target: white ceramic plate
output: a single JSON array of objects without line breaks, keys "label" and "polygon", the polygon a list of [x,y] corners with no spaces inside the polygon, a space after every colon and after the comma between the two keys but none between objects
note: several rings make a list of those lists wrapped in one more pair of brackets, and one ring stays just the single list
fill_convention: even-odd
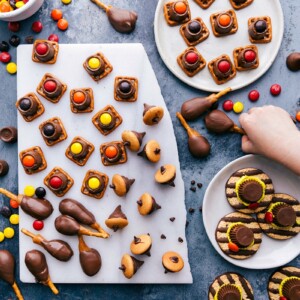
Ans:
[{"label": "white ceramic plate", "polygon": [[208,28],[210,32],[209,38],[196,46],[196,47],[206,60],[207,63],[213,59],[223,54],[228,54],[233,61],[232,53],[234,48],[244,46],[251,44],[248,37],[248,19],[251,17],[265,16],[266,15],[271,17],[272,21],[273,38],[271,43],[258,45],[260,65],[257,69],[241,72],[237,72],[237,76],[225,84],[217,85],[209,72],[207,67],[193,77],[188,77],[182,70],[177,63],[177,56],[181,53],[188,47],[184,41],[179,31],[180,26],[170,27],[167,23],[164,17],[163,8],[164,4],[173,0],[159,0],[156,11],[154,23],[155,40],[159,52],[162,59],[170,71],[181,80],[191,86],[202,90],[215,92],[230,86],[234,91],[248,85],[256,80],[266,72],[272,64],[276,57],[280,47],[283,35],[284,27],[284,22],[282,10],[279,0],[255,0],[249,7],[236,11],[239,29],[235,34],[220,38],[216,38],[212,31],[209,19],[212,13],[220,12],[233,8],[228,0],[216,0],[207,10],[203,10],[194,0],[189,0],[192,19],[196,17],[201,17]]},{"label": "white ceramic plate", "polygon": [[286,264],[296,257],[300,252],[300,234],[290,240],[282,241],[274,240],[263,234],[261,246],[256,254],[250,258],[245,260],[236,260],[229,257],[224,254],[219,247],[215,239],[215,230],[220,219],[227,214],[234,211],[227,201],[225,195],[225,184],[232,173],[239,169],[249,167],[259,168],[268,174],[271,178],[274,184],[275,192],[280,192],[287,193],[300,200],[300,192],[299,177],[284,167],[268,159],[259,156],[251,155],[247,155],[232,162],[218,172],[209,185],[206,191],[203,202],[203,219],[206,232],[212,244],[218,253],[225,259],[235,265],[250,269],[265,269],[277,267]]}]

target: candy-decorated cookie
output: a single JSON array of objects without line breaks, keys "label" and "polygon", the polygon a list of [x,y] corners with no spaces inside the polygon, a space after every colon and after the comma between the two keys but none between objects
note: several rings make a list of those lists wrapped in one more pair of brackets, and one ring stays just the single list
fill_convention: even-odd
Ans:
[{"label": "candy-decorated cookie", "polygon": [[175,1],[166,3],[164,6],[164,15],[167,22],[170,26],[174,26],[182,24],[187,22],[190,20],[191,16],[190,8],[188,2],[184,0],[178,0],[180,1]]},{"label": "candy-decorated cookie", "polygon": [[112,183],[110,186],[114,191],[116,195],[117,195],[120,197],[125,196],[129,191],[131,187],[135,181],[135,179],[130,179],[124,176],[117,174],[115,174],[112,178]]},{"label": "candy-decorated cookie", "polygon": [[262,16],[264,17],[254,17],[249,19],[248,22],[248,27],[249,39],[251,43],[259,43],[259,44],[271,42],[272,38],[272,29],[271,18],[267,16]]},{"label": "candy-decorated cookie", "polygon": [[150,251],[150,250],[152,246],[152,240],[149,234],[141,234],[143,235],[134,236],[134,238],[130,245],[130,249],[133,255],[144,255],[151,256]]},{"label": "candy-decorated cookie", "polygon": [[115,209],[106,220],[105,222],[106,226],[114,230],[114,232],[115,232],[120,229],[122,229],[127,226],[129,222],[128,221],[126,216],[123,212],[121,208],[121,205],[120,205],[115,208]]},{"label": "candy-decorated cookie", "polygon": [[161,209],[161,206],[156,202],[155,198],[148,193],[144,193],[137,202],[138,206],[137,205],[138,210],[141,215],[149,215],[155,211],[156,210]]},{"label": "candy-decorated cookie", "polygon": [[125,277],[129,279],[133,277],[133,276],[143,264],[145,262],[139,260],[134,257],[129,255],[130,254],[124,254],[121,260],[121,267],[118,268],[123,272],[123,273]]},{"label": "candy-decorated cookie", "polygon": [[183,269],[184,265],[184,261],[180,254],[176,252],[172,251],[167,251],[169,252],[164,253],[162,259],[162,264],[165,270],[165,273],[172,272],[170,273],[175,273],[180,271]]}]

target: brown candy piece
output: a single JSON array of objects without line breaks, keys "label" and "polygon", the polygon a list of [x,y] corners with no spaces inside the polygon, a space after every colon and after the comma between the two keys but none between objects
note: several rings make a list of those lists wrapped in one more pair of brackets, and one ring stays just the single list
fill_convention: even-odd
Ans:
[{"label": "brown candy piece", "polygon": [[137,205],[138,210],[141,215],[149,215],[155,211],[162,208],[161,207],[156,201],[155,198],[148,193],[144,193],[137,202],[138,206]]},{"label": "brown candy piece", "polygon": [[13,127],[2,127],[0,131],[0,138],[3,142],[8,143],[15,143],[17,141],[17,137],[18,133],[17,132],[17,128]]},{"label": "brown candy piece", "polygon": [[293,226],[296,222],[296,218],[297,218],[296,212],[293,207],[287,204],[283,203],[278,205],[273,209],[274,221],[275,223],[281,227],[289,227]]},{"label": "brown candy piece", "polygon": [[182,270],[184,266],[184,262],[180,254],[176,252],[172,251],[169,251],[163,254],[162,261],[163,266],[165,269],[165,273],[170,272],[174,273]]},{"label": "brown candy piece", "polygon": [[155,179],[157,183],[169,185],[173,187],[175,187],[174,181],[176,177],[176,168],[174,165],[170,164],[166,164],[166,165],[160,167],[160,168],[155,174]]},{"label": "brown candy piece", "polygon": [[286,60],[286,64],[289,70],[294,71],[299,71],[300,69],[300,52],[296,52],[289,54],[289,55]]},{"label": "brown candy piece", "polygon": [[0,177],[1,177],[5,176],[8,172],[9,171],[9,167],[8,163],[4,160],[0,160]]},{"label": "brown candy piece", "polygon": [[121,260],[121,267],[118,269],[122,270],[123,273],[125,277],[129,279],[133,277],[133,276],[143,264],[144,262],[145,261],[141,261],[128,254],[124,254]]},{"label": "brown candy piece", "polygon": [[229,284],[224,284],[218,291],[218,300],[240,300],[242,296],[240,291],[235,285]]},{"label": "brown candy piece", "polygon": [[296,300],[300,299],[300,277],[296,278],[293,277],[293,278],[288,279],[283,285],[282,292],[285,297],[290,300]]},{"label": "brown candy piece", "polygon": [[230,232],[230,235],[232,242],[242,248],[246,248],[246,247],[250,246],[254,239],[254,234],[252,230],[246,226],[241,224],[240,224],[233,227]]},{"label": "brown candy piece", "polygon": [[129,191],[132,185],[135,181],[135,179],[130,179],[124,176],[117,174],[115,174],[112,179],[112,183],[110,186],[114,191],[116,195],[117,195],[120,197],[125,196]]},{"label": "brown candy piece", "polygon": [[250,179],[242,183],[239,188],[238,193],[239,197],[244,201],[250,203],[254,203],[260,200],[263,195],[264,191],[264,189],[261,184],[260,185],[257,181],[253,180]]},{"label": "brown candy piece", "polygon": [[144,137],[146,133],[147,132],[139,132],[126,130],[122,132],[122,140],[124,141],[124,145],[128,147],[130,150],[135,152],[139,151],[140,148]]},{"label": "brown candy piece", "polygon": [[164,115],[164,110],[163,108],[159,106],[155,106],[146,104],[144,104],[143,119],[143,120],[145,124],[150,126],[158,124],[160,122]]},{"label": "brown candy piece", "polygon": [[138,157],[139,156],[146,158],[149,161],[155,163],[159,161],[160,159],[161,154],[161,150],[160,146],[158,142],[154,140],[149,140],[145,145],[142,151],[138,153]]},{"label": "brown candy piece", "polygon": [[150,251],[152,244],[152,240],[149,234],[141,234],[143,235],[134,236],[134,238],[130,245],[130,251],[135,255],[144,255],[151,256]]},{"label": "brown candy piece", "polygon": [[121,205],[120,205],[115,208],[115,209],[106,220],[105,222],[106,226],[114,230],[114,232],[115,232],[120,229],[122,229],[127,226],[129,222],[128,221],[126,216],[121,209]]}]

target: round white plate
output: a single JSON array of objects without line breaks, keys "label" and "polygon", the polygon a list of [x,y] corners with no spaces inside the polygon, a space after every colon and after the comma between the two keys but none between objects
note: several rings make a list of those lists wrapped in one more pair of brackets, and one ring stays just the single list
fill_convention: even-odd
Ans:
[{"label": "round white plate", "polygon": [[257,253],[249,259],[243,260],[236,260],[229,257],[224,254],[219,247],[215,239],[215,230],[220,219],[227,214],[234,211],[227,201],[225,195],[225,185],[229,177],[238,169],[249,167],[259,168],[268,174],[273,181],[275,192],[287,193],[293,196],[297,199],[300,199],[300,192],[299,177],[284,167],[270,160],[260,156],[252,155],[247,155],[232,162],[219,171],[210,183],[206,191],[203,202],[203,219],[206,232],[212,244],[218,253],[225,259],[231,263],[238,266],[250,269],[265,269],[277,267],[286,264],[300,254],[300,233],[295,237],[285,241],[280,241],[269,238],[267,235],[263,234],[262,243]]},{"label": "round white plate", "polygon": [[182,37],[179,31],[180,26],[171,27],[167,23],[164,17],[163,8],[164,4],[174,0],[159,0],[156,10],[154,24],[155,39],[158,50],[162,59],[170,71],[181,80],[191,86],[206,91],[217,92],[229,86],[234,90],[244,87],[255,81],[267,71],[272,64],[276,57],[280,47],[283,35],[284,27],[284,22],[282,9],[279,0],[255,0],[251,5],[246,8],[236,11],[238,22],[238,30],[235,34],[218,38],[214,36],[209,19],[211,14],[224,11],[233,8],[228,0],[216,0],[207,10],[203,10],[194,0],[189,0],[192,19],[196,17],[201,17],[208,28],[210,32],[209,38],[196,46],[198,50],[203,56],[207,63],[213,59],[223,54],[229,55],[233,61],[233,48],[249,45],[251,44],[248,37],[248,18],[268,15],[267,16],[271,17],[272,23],[273,38],[270,44],[256,44],[258,48],[260,64],[258,68],[250,71],[238,72],[235,78],[222,85],[217,85],[209,72],[207,67],[193,77],[188,77],[179,66],[177,63],[177,56],[183,52],[188,47]]}]

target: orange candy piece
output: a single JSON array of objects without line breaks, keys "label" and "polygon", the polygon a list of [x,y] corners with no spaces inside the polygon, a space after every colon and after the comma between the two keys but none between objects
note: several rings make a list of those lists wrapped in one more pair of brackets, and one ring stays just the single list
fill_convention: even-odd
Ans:
[{"label": "orange candy piece", "polygon": [[228,242],[228,247],[231,251],[236,252],[240,251],[239,250],[239,247],[234,243],[230,242],[229,244]]},{"label": "orange candy piece", "polygon": [[61,10],[57,9],[53,9],[51,12],[51,17],[54,21],[58,21],[58,20],[62,19],[63,15],[63,12]]},{"label": "orange candy piece", "polygon": [[179,1],[175,3],[174,9],[176,13],[180,14],[184,14],[186,12],[187,8],[187,7],[186,3],[182,2],[183,1]]},{"label": "orange candy piece", "polygon": [[79,104],[84,102],[85,98],[85,96],[83,92],[79,91],[78,91],[76,92],[75,92],[73,96],[73,100],[74,102]]},{"label": "orange candy piece", "polygon": [[227,27],[231,22],[231,17],[227,14],[222,14],[221,16],[220,14],[219,20],[219,24],[224,27]]},{"label": "orange candy piece", "polygon": [[9,2],[1,2],[0,5],[0,12],[10,12],[12,10],[10,4],[9,6]]},{"label": "orange candy piece", "polygon": [[296,114],[296,119],[299,123],[300,121],[300,112],[299,110]]},{"label": "orange candy piece", "polygon": [[118,153],[117,148],[114,146],[108,146],[105,150],[105,154],[108,158],[112,158],[116,157],[117,153]]},{"label": "orange candy piece", "polygon": [[68,29],[68,21],[65,19],[60,19],[59,21],[58,19],[57,26],[60,30],[64,31]]},{"label": "orange candy piece", "polygon": [[23,166],[28,167],[32,167],[34,165],[35,161],[34,157],[30,155],[27,155],[23,157],[22,162]]},{"label": "orange candy piece", "polygon": [[10,206],[13,208],[18,208],[19,206],[19,204],[16,200],[10,199]]}]

